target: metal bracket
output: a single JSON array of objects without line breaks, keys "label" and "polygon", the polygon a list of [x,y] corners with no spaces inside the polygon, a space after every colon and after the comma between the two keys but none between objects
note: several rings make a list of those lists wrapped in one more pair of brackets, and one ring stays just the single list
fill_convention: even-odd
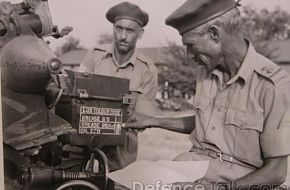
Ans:
[{"label": "metal bracket", "polygon": [[82,98],[88,98],[89,96],[89,94],[88,94],[86,89],[77,89],[78,94],[79,92],[79,97]]},{"label": "metal bracket", "polygon": [[129,94],[125,94],[123,97],[123,101],[122,99],[123,104],[132,105],[134,105],[136,101],[136,100],[134,96]]},{"label": "metal bracket", "polygon": [[222,157],[222,153],[217,153],[218,156],[220,161],[224,161]]}]

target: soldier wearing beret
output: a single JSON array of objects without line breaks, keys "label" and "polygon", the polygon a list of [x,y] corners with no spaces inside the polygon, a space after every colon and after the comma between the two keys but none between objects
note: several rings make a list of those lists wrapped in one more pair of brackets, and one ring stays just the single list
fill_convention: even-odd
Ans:
[{"label": "soldier wearing beret", "polygon": [[127,127],[137,128],[138,126],[149,127],[157,127],[190,134],[190,138],[193,146],[190,151],[177,156],[174,160],[209,160],[209,169],[203,178],[195,182],[185,184],[194,186],[198,184],[204,184],[208,189],[218,184],[223,184],[230,189],[241,188],[239,189],[263,188],[267,189],[282,184],[285,180],[287,169],[287,157],[290,153],[290,77],[285,71],[268,59],[256,52],[252,44],[242,33],[240,13],[238,9],[239,4],[233,0],[187,0],[184,4],[171,14],[166,20],[166,24],[171,26],[178,30],[187,49],[187,53],[192,64],[198,64],[200,69],[198,73],[196,91],[194,102],[194,121],[192,126],[181,122],[156,117],[157,113],[150,117],[139,113],[135,115],[137,122],[127,124]]},{"label": "soldier wearing beret", "polygon": [[[136,48],[137,39],[141,39],[144,32],[144,28],[148,22],[148,14],[142,10],[137,5],[127,2],[123,2],[112,7],[107,11],[106,16],[107,20],[113,24],[113,35],[114,39],[112,44],[106,47],[99,47],[94,49],[93,51],[89,51],[85,58],[81,64],[80,71],[91,73],[117,77],[130,79],[130,89],[137,98],[142,97],[149,101],[153,101],[157,90],[157,75],[158,73],[156,68],[152,61],[140,53]],[[108,158],[110,171],[121,169],[130,163],[136,160],[138,144],[137,131],[126,131],[125,145],[117,147],[105,147],[103,150]]]}]

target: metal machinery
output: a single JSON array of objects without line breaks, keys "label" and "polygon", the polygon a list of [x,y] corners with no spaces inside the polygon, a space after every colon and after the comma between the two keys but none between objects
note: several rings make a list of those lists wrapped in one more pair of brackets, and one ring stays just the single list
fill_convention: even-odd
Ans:
[{"label": "metal machinery", "polygon": [[[108,168],[106,157],[100,149],[106,146],[122,145],[124,136],[120,126],[128,116],[127,109],[133,100],[129,95],[129,80],[95,75],[62,70],[62,64],[42,38],[48,36],[58,38],[67,34],[72,29],[67,27],[60,31],[52,23],[47,0],[25,0],[21,3],[15,4],[8,2],[0,2],[0,55],[1,71],[2,121],[4,156],[5,189],[55,189],[59,190],[66,189],[107,189],[107,180],[106,175]],[[93,166],[98,163],[99,167]]]}]

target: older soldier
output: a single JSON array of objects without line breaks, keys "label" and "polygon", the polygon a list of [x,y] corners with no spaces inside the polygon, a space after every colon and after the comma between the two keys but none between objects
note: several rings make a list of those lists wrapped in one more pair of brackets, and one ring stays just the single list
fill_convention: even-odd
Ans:
[{"label": "older soldier", "polygon": [[[140,9],[138,6],[127,2],[118,4],[109,9],[106,15],[107,20],[113,23],[113,30],[114,40],[112,45],[108,47],[102,47],[96,48],[88,53],[81,65],[81,71],[97,74],[112,76],[130,79],[130,90],[133,91],[137,98],[140,96],[150,101],[154,100],[157,89],[157,70],[153,63],[147,58],[138,52],[135,48],[138,39],[141,39],[144,32],[144,26],[146,26],[148,22],[148,14]],[[126,141],[124,146],[116,147],[107,147],[103,149],[108,158],[110,171],[113,171],[124,167],[130,163],[136,160],[137,150],[137,131],[128,131],[126,134]]]},{"label": "older soldier", "polygon": [[290,77],[285,71],[271,61],[256,52],[252,44],[242,34],[240,13],[237,8],[238,4],[233,0],[188,0],[166,19],[166,24],[176,28],[182,37],[182,42],[186,46],[188,56],[193,64],[197,64],[202,68],[197,77],[197,83],[194,103],[195,109],[195,122],[191,126],[181,122],[173,123],[174,119],[164,119],[153,117],[136,114],[137,123],[129,123],[127,127],[143,126],[144,128],[153,126],[185,133],[191,132],[190,136],[193,146],[191,150],[178,156],[175,160],[209,160],[210,164],[207,172],[203,179],[190,184],[194,186],[199,183],[228,183],[232,180],[236,181],[230,185],[244,189],[267,187],[279,185],[285,181],[287,169],[287,157],[290,153]]}]

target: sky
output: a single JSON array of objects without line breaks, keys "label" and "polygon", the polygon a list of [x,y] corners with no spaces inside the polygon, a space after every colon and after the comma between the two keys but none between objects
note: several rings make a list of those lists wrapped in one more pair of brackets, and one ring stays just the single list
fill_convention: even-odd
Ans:
[{"label": "sky", "polygon": [[[53,23],[59,27],[60,29],[66,26],[70,26],[73,27],[73,31],[68,35],[70,36],[78,38],[83,46],[87,48],[92,48],[96,46],[98,37],[100,34],[107,33],[112,33],[112,24],[106,20],[105,15],[109,8],[125,0],[48,0]],[[145,32],[142,38],[138,43],[137,47],[154,47],[166,45],[168,41],[173,41],[181,45],[181,39],[176,30],[164,24],[166,17],[170,15],[174,10],[185,2],[185,0],[126,0],[127,1],[138,5],[149,14],[149,23],[145,28]],[[257,9],[266,8],[272,10],[278,7],[290,13],[290,0],[241,0],[242,5],[249,5]],[[65,41],[66,37],[61,39],[55,40],[52,38],[47,39],[51,42],[51,46],[54,50]],[[22,0],[9,0],[13,2],[18,2]]]}]

